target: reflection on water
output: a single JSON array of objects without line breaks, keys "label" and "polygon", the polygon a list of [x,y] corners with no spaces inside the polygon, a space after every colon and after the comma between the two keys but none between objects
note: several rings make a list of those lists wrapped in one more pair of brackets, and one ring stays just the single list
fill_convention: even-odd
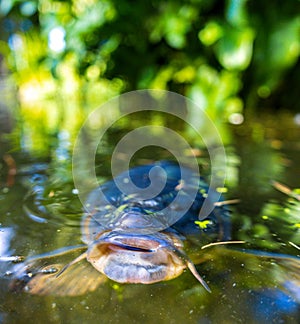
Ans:
[{"label": "reflection on water", "polygon": [[[175,280],[149,285],[123,285],[108,281],[99,286],[96,291],[75,297],[33,296],[28,294],[11,292],[8,288],[10,276],[11,263],[0,261],[1,278],[0,293],[0,322],[9,323],[36,322],[67,323],[118,323],[127,321],[133,323],[233,323],[237,322],[258,323],[268,322],[285,323],[298,323],[300,311],[300,267],[299,250],[287,242],[291,241],[299,247],[299,217],[300,203],[276,192],[267,181],[272,178],[280,181],[293,178],[289,171],[299,173],[299,164],[294,161],[299,155],[298,149],[286,151],[275,149],[265,143],[261,144],[251,142],[247,136],[241,136],[237,142],[236,147],[228,149],[230,166],[238,181],[229,183],[228,198],[242,198],[241,205],[232,207],[233,239],[245,239],[247,244],[228,248],[217,246],[201,250],[200,246],[189,246],[187,252],[195,262],[199,261],[198,270],[210,286],[212,293],[208,294],[192,275],[187,271]],[[1,257],[16,255],[32,256],[66,246],[80,244],[80,230],[81,206],[74,189],[70,173],[70,160],[37,161],[19,153],[13,155],[17,162],[19,173],[13,186],[7,189],[5,185],[7,166],[2,161],[0,203],[0,247]],[[99,174],[105,179],[109,174],[106,162],[102,162]],[[286,167],[288,159],[292,166]],[[1,148],[1,156],[5,153]],[[276,198],[277,202],[269,199]],[[294,208],[288,208],[292,204]]]},{"label": "reflection on water", "polygon": [[10,242],[14,234],[13,228],[1,227],[0,234],[0,256],[3,257],[9,256],[11,254],[10,249]]}]

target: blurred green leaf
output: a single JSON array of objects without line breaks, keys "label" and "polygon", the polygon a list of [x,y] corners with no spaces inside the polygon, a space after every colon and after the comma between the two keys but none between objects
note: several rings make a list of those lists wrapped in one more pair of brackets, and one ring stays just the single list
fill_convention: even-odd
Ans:
[{"label": "blurred green leaf", "polygon": [[36,13],[37,9],[37,3],[34,1],[27,1],[23,3],[22,3],[20,7],[21,14],[25,16],[31,16]]},{"label": "blurred green leaf", "polygon": [[251,61],[252,57],[254,37],[254,31],[250,28],[246,28],[239,30],[230,27],[226,27],[224,30],[224,36],[219,40],[215,49],[218,58],[223,67],[229,70],[245,70],[249,65]]},{"label": "blurred green leaf", "polygon": [[14,5],[17,0],[4,0],[6,1],[1,1],[0,4],[0,16],[6,16],[10,12]]},{"label": "blurred green leaf", "polygon": [[244,26],[249,23],[248,22],[247,12],[246,5],[248,0],[227,0],[226,13],[226,18],[228,22],[232,25],[237,27],[240,26]]},{"label": "blurred green leaf", "polygon": [[198,36],[200,40],[204,45],[209,46],[213,44],[223,36],[223,29],[221,26],[221,25],[214,21],[209,21],[202,30],[199,31]]},{"label": "blurred green leaf", "polygon": [[269,61],[270,68],[279,69],[283,69],[288,67],[294,64],[299,57],[300,51],[300,16],[280,24],[276,28],[272,33],[270,38],[269,49],[270,56]]}]

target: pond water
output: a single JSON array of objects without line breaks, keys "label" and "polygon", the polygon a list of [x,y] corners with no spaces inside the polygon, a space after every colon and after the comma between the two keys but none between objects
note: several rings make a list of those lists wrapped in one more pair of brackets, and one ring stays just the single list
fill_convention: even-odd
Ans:
[{"label": "pond water", "polygon": [[[2,134],[0,150],[1,155],[0,230],[0,253],[2,258],[0,262],[0,323],[114,323],[128,322],[133,323],[260,323],[298,323],[300,316],[300,231],[300,201],[277,191],[271,184],[271,180],[281,181],[293,188],[300,187],[300,148],[299,143],[300,127],[295,123],[292,114],[263,115],[259,120],[253,119],[241,125],[231,127],[232,136],[231,144],[226,146],[228,179],[226,185],[225,199],[240,199],[239,204],[230,206],[232,213],[232,239],[247,241],[240,246],[216,246],[201,250],[199,246],[186,252],[194,259],[203,259],[197,268],[213,292],[208,294],[188,270],[174,280],[148,285],[134,284],[128,285],[107,281],[93,292],[74,297],[38,296],[9,290],[13,265],[4,258],[16,255],[30,256],[81,243],[80,222],[82,214],[82,206],[74,189],[71,168],[71,152],[68,137],[64,132],[60,133],[49,156],[17,149],[11,137]],[[103,180],[110,178],[109,159],[112,145],[122,136],[123,130],[119,125],[107,141],[103,151],[97,155],[98,166],[97,175]],[[151,159],[146,149],[135,161],[168,159],[164,150],[154,151],[150,149]],[[205,174],[209,175],[208,158],[204,150],[198,160]],[[13,174],[15,164],[18,174]]]}]

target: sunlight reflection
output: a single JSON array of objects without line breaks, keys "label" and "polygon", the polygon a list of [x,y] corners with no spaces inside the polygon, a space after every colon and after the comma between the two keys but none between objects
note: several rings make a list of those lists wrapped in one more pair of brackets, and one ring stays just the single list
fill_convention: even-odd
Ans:
[{"label": "sunlight reflection", "polygon": [[48,39],[48,45],[51,50],[58,53],[62,52],[65,48],[66,47],[65,36],[65,31],[63,27],[59,26],[57,27],[55,27],[50,31]]}]

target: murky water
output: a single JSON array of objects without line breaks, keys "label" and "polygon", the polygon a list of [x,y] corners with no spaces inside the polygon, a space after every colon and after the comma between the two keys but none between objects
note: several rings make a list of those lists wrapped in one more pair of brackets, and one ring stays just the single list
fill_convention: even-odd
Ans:
[{"label": "murky water", "polygon": [[[2,140],[1,155],[11,156],[16,162],[18,174],[8,179],[8,171],[13,167],[6,159],[1,162],[0,224],[0,253],[3,260],[0,264],[0,323],[121,323],[125,322],[136,323],[268,323],[298,323],[300,315],[300,257],[298,247],[300,243],[299,224],[300,203],[296,199],[290,198],[272,188],[270,180],[281,181],[293,187],[299,187],[300,169],[299,129],[289,118],[290,126],[288,133],[281,130],[282,122],[277,123],[271,117],[254,127],[249,125],[237,126],[233,131],[232,145],[226,148],[228,156],[228,174],[226,199],[240,198],[242,202],[231,207],[233,231],[232,238],[247,241],[241,246],[227,247],[217,246],[201,250],[199,246],[187,251],[194,260],[203,259],[197,268],[212,290],[210,295],[188,271],[176,279],[150,285],[122,285],[108,280],[94,292],[75,297],[35,296],[9,290],[11,263],[4,261],[5,257],[16,255],[29,256],[80,243],[80,223],[82,208],[72,181],[70,153],[64,146],[65,136],[60,137],[55,154],[61,158],[38,158],[32,154],[11,151],[13,144]],[[108,158],[111,143],[107,142],[107,153],[99,156],[99,167],[97,173],[104,179],[109,177]],[[166,159],[165,151],[156,151],[155,160]],[[203,163],[204,174],[206,161],[205,156],[198,161]],[[142,152],[142,157],[148,153]]]}]

